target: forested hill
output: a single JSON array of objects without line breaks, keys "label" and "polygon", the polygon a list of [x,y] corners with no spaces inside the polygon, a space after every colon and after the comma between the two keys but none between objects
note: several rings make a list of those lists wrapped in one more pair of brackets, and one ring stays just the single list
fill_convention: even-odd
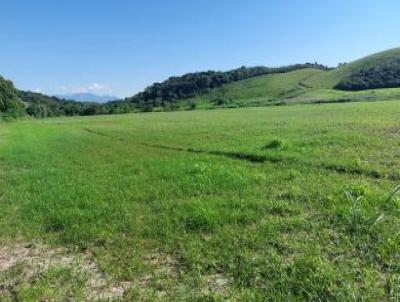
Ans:
[{"label": "forested hill", "polygon": [[328,70],[328,67],[315,63],[308,63],[304,64],[299,64],[282,67],[272,68],[259,66],[250,68],[244,67],[225,72],[213,71],[190,73],[177,77],[172,77],[161,83],[156,83],[150,86],[143,91],[132,97],[111,103],[115,105],[120,102],[130,104],[137,108],[146,110],[150,110],[154,107],[160,107],[167,108],[174,107],[175,103],[180,100],[190,98],[205,93],[214,88],[218,88],[225,84],[263,75],[291,72],[295,70],[310,68]]},{"label": "forested hill", "polygon": [[104,113],[109,113],[105,111],[101,111],[102,107],[98,104],[79,102],[64,99],[53,96],[49,96],[39,93],[28,91],[17,91],[18,96],[25,104],[26,108],[25,110],[28,115],[33,116],[39,118],[57,116],[65,116],[86,115],[90,115]]}]

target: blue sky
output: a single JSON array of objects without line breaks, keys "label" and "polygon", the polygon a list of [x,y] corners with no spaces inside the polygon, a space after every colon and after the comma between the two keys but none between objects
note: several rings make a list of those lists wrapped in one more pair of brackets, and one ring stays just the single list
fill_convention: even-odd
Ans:
[{"label": "blue sky", "polygon": [[161,81],[172,75],[177,75],[193,71],[212,70],[225,70],[243,66],[263,65],[273,66],[316,61],[330,65],[353,60],[374,52],[400,46],[399,25],[400,0],[243,0],[146,0],[1,0],[0,53],[0,74],[14,81],[19,89],[39,90],[49,94],[61,94],[86,91],[102,94],[113,94],[120,97],[132,95],[153,82]]}]

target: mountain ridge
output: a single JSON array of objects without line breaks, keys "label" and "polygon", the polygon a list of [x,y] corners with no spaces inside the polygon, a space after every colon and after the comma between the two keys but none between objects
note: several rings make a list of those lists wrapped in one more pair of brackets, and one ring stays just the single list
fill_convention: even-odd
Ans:
[{"label": "mountain ridge", "polygon": [[120,98],[110,95],[102,95],[86,92],[82,93],[78,93],[59,95],[55,95],[56,97],[64,99],[73,100],[79,102],[88,102],[101,103],[105,103],[118,100]]}]

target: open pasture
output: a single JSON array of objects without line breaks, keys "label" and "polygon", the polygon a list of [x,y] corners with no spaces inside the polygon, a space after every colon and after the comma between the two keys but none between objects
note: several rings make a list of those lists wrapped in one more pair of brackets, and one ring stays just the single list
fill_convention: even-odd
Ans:
[{"label": "open pasture", "polygon": [[[0,299],[6,301],[63,301],[68,298],[79,300],[96,298],[137,301],[400,301],[400,201],[395,190],[400,181],[400,107],[397,101],[382,102],[284,106],[219,110],[28,120],[0,124],[0,256]],[[31,267],[23,261],[40,257],[53,255],[56,260],[43,268],[31,261]],[[27,257],[16,257],[23,250]]]}]

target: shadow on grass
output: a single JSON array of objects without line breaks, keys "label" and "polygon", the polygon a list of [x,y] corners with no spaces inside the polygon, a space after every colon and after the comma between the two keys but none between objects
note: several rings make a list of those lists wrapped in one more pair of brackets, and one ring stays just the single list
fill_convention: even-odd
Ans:
[{"label": "shadow on grass", "polygon": [[210,151],[194,148],[171,147],[171,146],[160,145],[142,144],[148,147],[156,148],[174,151],[182,152],[186,152],[200,154],[206,154],[220,156],[229,157],[227,158],[242,160],[254,163],[272,162],[275,163],[283,161],[281,158],[271,157],[267,156],[243,152],[225,151]]},{"label": "shadow on grass", "polygon": [[[364,169],[357,167],[348,166],[332,163],[322,163],[316,164],[304,162],[291,158],[285,158],[280,157],[248,153],[246,152],[207,150],[196,148],[188,148],[155,144],[138,143],[141,145],[146,147],[155,148],[179,152],[186,152],[198,154],[204,154],[227,157],[233,159],[241,160],[253,163],[262,163],[266,162],[273,163],[280,163],[284,162],[297,163],[303,166],[309,166],[313,168],[322,169],[327,171],[331,171],[342,174],[367,177],[373,179],[386,179],[394,181],[400,180],[400,175],[394,172],[387,174],[374,170]],[[120,141],[126,141],[126,139],[120,137],[116,137],[105,133],[87,128],[83,129],[92,134],[119,140]]]}]

